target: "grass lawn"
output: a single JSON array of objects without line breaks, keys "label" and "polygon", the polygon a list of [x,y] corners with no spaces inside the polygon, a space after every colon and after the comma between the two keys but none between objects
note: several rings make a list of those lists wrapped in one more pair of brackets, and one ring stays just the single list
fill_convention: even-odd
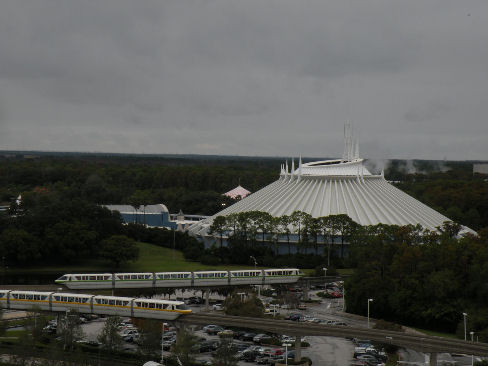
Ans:
[{"label": "grass lawn", "polygon": [[188,261],[184,259],[182,252],[145,243],[138,243],[140,250],[140,255],[138,260],[134,263],[130,263],[124,270],[135,272],[139,271],[143,272],[162,271],[189,271],[223,269],[231,269],[254,268],[249,265],[240,266],[234,265],[224,265],[212,266],[206,265],[196,262]]},{"label": "grass lawn", "polygon": [[[175,250],[158,246],[152,244],[137,242],[140,251],[138,260],[135,262],[131,262],[115,270],[117,272],[149,272],[172,271],[188,271],[205,270],[254,268],[248,265],[225,265],[211,266],[202,264],[198,262],[188,261],[184,259],[182,252]],[[105,263],[99,260],[90,260],[82,264],[35,267],[9,269],[8,273],[37,273],[52,274],[75,273],[108,272],[112,272],[112,269]]]}]

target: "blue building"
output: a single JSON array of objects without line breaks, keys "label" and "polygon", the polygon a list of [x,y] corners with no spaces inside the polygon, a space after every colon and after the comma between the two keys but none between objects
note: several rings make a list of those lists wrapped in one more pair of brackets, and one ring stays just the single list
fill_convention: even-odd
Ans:
[{"label": "blue building", "polygon": [[130,205],[102,205],[112,211],[118,211],[121,215],[122,218],[125,223],[138,223],[146,225],[150,227],[166,227],[172,229],[176,229],[176,221],[171,221],[169,212],[166,206],[162,204],[151,205],[141,206],[137,209]]}]

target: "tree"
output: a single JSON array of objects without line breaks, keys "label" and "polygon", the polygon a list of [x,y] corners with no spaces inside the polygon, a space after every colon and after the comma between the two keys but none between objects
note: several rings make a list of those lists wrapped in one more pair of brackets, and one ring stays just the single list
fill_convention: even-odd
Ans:
[{"label": "tree", "polygon": [[237,366],[238,362],[236,357],[237,349],[235,345],[228,339],[223,339],[213,357],[212,362],[212,366]]},{"label": "tree", "polygon": [[76,345],[76,341],[83,339],[83,332],[80,325],[78,311],[72,310],[67,312],[65,318],[57,325],[58,329],[59,339],[65,350],[73,350]]},{"label": "tree", "polygon": [[220,216],[215,217],[213,221],[211,226],[209,228],[209,234],[218,233],[220,237],[220,248],[222,248],[223,242],[223,236],[225,232],[227,229],[227,221],[225,216],[222,216],[218,215]]},{"label": "tree", "polygon": [[135,241],[123,235],[114,235],[109,238],[102,241],[101,246],[99,252],[99,256],[105,260],[109,262],[117,269],[121,264],[130,261],[134,261],[138,259],[139,253],[139,249],[137,246]]},{"label": "tree", "polygon": [[2,253],[2,257],[6,258],[10,263],[23,265],[30,264],[41,257],[40,248],[40,242],[38,238],[25,231],[25,230],[13,228],[8,228],[3,231],[0,236],[0,252]]},{"label": "tree", "polygon": [[291,254],[290,241],[290,232],[291,234],[290,228],[291,220],[290,216],[287,215],[283,215],[279,217],[279,226],[281,233],[285,235],[287,239],[288,250],[288,254]]},{"label": "tree", "polygon": [[139,343],[141,351],[145,354],[155,354],[160,350],[161,346],[161,339],[162,325],[160,321],[148,319],[138,321],[139,335]]},{"label": "tree", "polygon": [[262,317],[264,314],[264,307],[260,299],[257,298],[255,294],[249,296],[242,300],[240,295],[235,292],[230,296],[228,296],[224,302],[224,306],[226,315],[244,316],[251,317]]},{"label": "tree", "polygon": [[113,352],[118,350],[122,344],[122,338],[118,332],[117,326],[119,325],[121,321],[120,317],[116,316],[112,316],[107,319],[103,328],[97,339],[101,343],[104,348],[110,352]]},{"label": "tree", "polygon": [[78,261],[83,258],[87,258],[95,247],[97,242],[97,232],[90,230],[86,224],[79,221],[72,222],[60,221],[55,224],[50,228],[46,230],[46,238],[45,236],[46,247],[50,248],[51,253],[54,253],[65,261],[70,263]]},{"label": "tree", "polygon": [[178,331],[177,336],[176,343],[173,347],[173,354],[180,360],[183,365],[191,365],[194,361],[194,356],[193,356],[196,352],[195,346],[197,343],[197,337],[185,328],[182,328]]}]

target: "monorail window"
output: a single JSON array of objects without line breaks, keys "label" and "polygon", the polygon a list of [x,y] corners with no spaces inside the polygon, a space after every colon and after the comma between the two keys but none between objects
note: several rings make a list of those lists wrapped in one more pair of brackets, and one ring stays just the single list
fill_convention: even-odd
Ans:
[{"label": "monorail window", "polygon": [[93,281],[96,280],[96,276],[89,276],[89,280]]},{"label": "monorail window", "polygon": [[74,302],[74,297],[69,297],[68,300],[68,302]]},{"label": "monorail window", "polygon": [[155,308],[155,304],[153,303],[149,303],[149,308],[154,309]]},{"label": "monorail window", "polygon": [[26,297],[26,295],[24,294],[20,294],[19,297],[19,299],[25,299]]},{"label": "monorail window", "polygon": [[7,294],[3,293],[0,293],[0,298],[6,297],[4,296]]},{"label": "monorail window", "polygon": [[138,275],[138,279],[143,279],[146,277],[143,275]]},{"label": "monorail window", "polygon": [[140,302],[136,302],[136,306],[139,307],[141,307],[141,303]]},{"label": "monorail window", "polygon": [[110,276],[104,276],[103,279],[105,280],[109,280],[110,278]]},{"label": "monorail window", "polygon": [[79,281],[79,279],[80,281],[82,277],[80,276],[75,276],[75,280]]},{"label": "monorail window", "polygon": [[41,298],[41,300],[46,300],[47,298],[47,296],[46,295],[42,295]]},{"label": "monorail window", "polygon": [[184,277],[185,278],[189,278],[190,275],[189,274],[185,274]]},{"label": "monorail window", "polygon": [[184,304],[180,304],[176,306],[176,309],[179,310],[188,310],[188,307]]},{"label": "monorail window", "polygon": [[58,279],[61,280],[67,280],[67,276],[62,276]]},{"label": "monorail window", "polygon": [[133,280],[137,279],[137,275],[131,275],[131,279],[135,279]]},{"label": "monorail window", "polygon": [[145,279],[150,279],[151,275],[145,275]]},{"label": "monorail window", "polygon": [[126,306],[129,304],[129,301],[123,301],[123,305]]},{"label": "monorail window", "polygon": [[29,300],[33,300],[33,295],[26,295],[26,299]]},{"label": "monorail window", "polygon": [[115,300],[109,300],[109,305],[115,305]]},{"label": "monorail window", "polygon": [[40,300],[40,295],[34,295],[34,300]]}]

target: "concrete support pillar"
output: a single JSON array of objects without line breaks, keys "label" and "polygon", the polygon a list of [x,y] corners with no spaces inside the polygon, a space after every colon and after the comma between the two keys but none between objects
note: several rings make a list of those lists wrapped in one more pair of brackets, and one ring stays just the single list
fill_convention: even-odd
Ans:
[{"label": "concrete support pillar", "polygon": [[437,353],[435,352],[431,352],[429,355],[429,365],[432,366],[437,366]]},{"label": "concrete support pillar", "polygon": [[301,356],[301,338],[303,338],[299,335],[297,335],[295,339],[295,361],[298,362],[300,361],[302,357]]},{"label": "concrete support pillar", "polygon": [[209,295],[210,291],[211,290],[207,289],[205,291],[205,311],[209,311]]}]

